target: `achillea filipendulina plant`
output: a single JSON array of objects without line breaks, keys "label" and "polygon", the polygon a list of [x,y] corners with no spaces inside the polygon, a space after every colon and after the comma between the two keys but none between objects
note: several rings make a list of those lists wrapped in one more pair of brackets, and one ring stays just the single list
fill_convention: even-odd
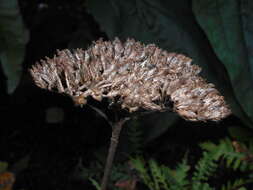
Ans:
[{"label": "achillea filipendulina plant", "polygon": [[[223,98],[215,88],[213,84],[208,83],[198,75],[201,70],[198,66],[191,64],[191,59],[181,54],[171,53],[160,49],[152,44],[146,46],[129,38],[124,44],[117,38],[113,41],[107,41],[99,40],[93,43],[93,45],[85,51],[80,49],[72,51],[66,50],[58,51],[56,56],[51,59],[47,58],[31,68],[31,74],[37,86],[46,89],[69,95],[77,105],[83,105],[87,104],[87,98],[91,97],[96,100],[100,101],[105,98],[112,104],[118,105],[124,110],[129,111],[129,116],[121,118],[111,124],[113,129],[110,148],[107,161],[104,177],[102,181],[102,190],[105,189],[121,128],[125,121],[131,117],[131,113],[145,110],[148,111],[158,111],[173,110],[186,120],[197,121],[204,121],[209,120],[218,121],[232,113]],[[105,117],[103,113],[96,108],[94,108]]]}]

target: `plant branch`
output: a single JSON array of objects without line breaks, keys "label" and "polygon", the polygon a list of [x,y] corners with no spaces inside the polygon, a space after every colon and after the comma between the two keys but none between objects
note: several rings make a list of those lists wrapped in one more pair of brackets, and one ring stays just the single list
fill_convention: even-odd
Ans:
[{"label": "plant branch", "polygon": [[126,117],[126,118],[121,119],[113,124],[112,131],[111,141],[109,150],[106,162],[104,173],[102,180],[101,186],[101,190],[106,190],[106,188],[111,171],[112,166],[115,154],[117,147],[120,134],[122,127],[126,121],[130,119],[131,118]]}]

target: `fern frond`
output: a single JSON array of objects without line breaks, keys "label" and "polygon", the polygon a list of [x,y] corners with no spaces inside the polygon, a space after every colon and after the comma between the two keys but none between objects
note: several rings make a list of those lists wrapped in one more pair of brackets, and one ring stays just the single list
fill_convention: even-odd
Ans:
[{"label": "fern frond", "polygon": [[187,176],[189,169],[190,171],[190,167],[187,163],[187,159],[186,158],[184,159],[183,160],[180,164],[179,163],[174,173],[174,177],[179,185],[180,187],[184,187],[188,185],[190,183],[188,179],[187,178],[188,174]]},{"label": "fern frond", "polygon": [[[137,158],[131,161],[139,173],[139,175],[142,179],[144,184],[148,186],[150,190],[215,190],[208,182],[208,181],[212,175],[213,177],[218,167],[221,162],[219,161],[225,162],[227,167],[236,170],[244,171],[249,170],[249,163],[245,161],[245,154],[242,153],[235,150],[231,140],[227,139],[223,139],[217,145],[211,142],[203,143],[200,145],[203,150],[203,155],[202,157],[195,166],[195,170],[193,173],[192,177],[188,175],[188,171],[190,170],[190,166],[187,164],[187,160],[185,158],[175,169],[171,169],[165,166],[159,164],[154,160],[149,160],[146,164],[143,158]],[[244,179],[238,179],[233,182],[229,182],[225,185],[222,186],[222,190],[233,190],[237,189],[244,190],[244,185],[248,183],[252,183],[253,179],[246,178]]]},{"label": "fern frond", "polygon": [[164,189],[169,190],[168,186],[166,182],[166,178],[164,171],[165,169],[166,171],[166,168],[158,165],[156,161],[152,159],[150,161],[149,159],[149,164],[150,172],[154,182],[155,188],[156,190],[160,189],[160,184],[162,185]]},{"label": "fern frond", "polygon": [[136,157],[138,158],[133,158],[132,157],[131,162],[133,166],[138,172],[141,179],[143,180],[144,184],[148,186],[149,188],[149,189],[153,190],[155,189],[155,185],[153,181],[148,172],[148,169],[146,168],[144,159],[140,157]]},{"label": "fern frond", "polygon": [[215,171],[217,169],[218,165],[215,161],[214,158],[214,154],[211,152],[203,152],[203,156],[199,161],[195,167],[195,172],[193,174],[193,181],[199,182],[208,180],[208,177],[212,175]]},{"label": "fern frond", "polygon": [[140,123],[136,117],[133,121],[132,119],[131,125],[128,129],[128,138],[130,142],[131,147],[133,147],[133,153],[137,155],[141,155],[142,154],[143,144],[143,131],[142,131]]},{"label": "fern frond", "polygon": [[200,146],[202,149],[207,151],[211,153],[212,153],[212,158],[217,161],[218,160],[224,155],[228,154],[232,154],[236,152],[235,151],[231,141],[228,138],[220,140],[219,144],[217,144],[217,145],[211,142],[209,142],[201,143]]},{"label": "fern frond", "polygon": [[212,158],[213,160],[217,161],[221,159],[225,160],[226,162],[226,166],[229,168],[233,168],[234,170],[238,170],[245,171],[247,167],[247,163],[245,163],[243,159],[245,155],[243,153],[237,152],[234,149],[234,147],[231,140],[227,138],[222,140],[217,145],[211,142],[203,143],[200,145],[202,149],[206,150]]},{"label": "fern frond", "polygon": [[138,172],[144,183],[145,184],[152,190],[158,190],[162,189],[169,190],[181,190],[186,188],[189,184],[190,183],[187,178],[190,167],[189,164],[188,166],[185,158],[182,163],[179,164],[175,170],[173,170],[167,167],[162,165],[158,165],[156,161],[152,159],[148,161],[148,165],[145,166],[145,161],[141,158],[135,158],[137,159],[132,159],[132,163],[135,168]]},{"label": "fern frond", "polygon": [[176,190],[187,189],[187,188],[190,183],[191,182],[187,179],[188,175],[188,171],[190,170],[190,166],[187,163],[186,157],[175,169],[176,170],[173,170],[169,168],[165,167],[166,170],[164,170],[165,175],[167,178],[167,184],[168,182],[170,189],[168,190]]},{"label": "fern frond", "polygon": [[222,186],[221,190],[233,190],[241,188],[241,187],[247,183],[248,183],[245,179],[239,178],[240,179],[236,179],[234,182],[228,181],[227,184]]},{"label": "fern frond", "polygon": [[97,190],[101,190],[101,186],[99,184],[95,179],[91,178],[89,178],[90,181],[96,189]]},{"label": "fern frond", "polygon": [[191,190],[216,190],[214,188],[210,187],[210,185],[208,183],[196,182],[193,181],[192,188]]}]

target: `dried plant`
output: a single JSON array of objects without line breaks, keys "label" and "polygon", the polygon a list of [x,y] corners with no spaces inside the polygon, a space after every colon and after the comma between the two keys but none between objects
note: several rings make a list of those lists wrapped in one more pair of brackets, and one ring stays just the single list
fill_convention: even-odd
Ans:
[{"label": "dried plant", "polygon": [[[172,109],[185,119],[193,121],[202,121],[211,120],[218,121],[232,113],[229,108],[225,103],[224,99],[215,88],[213,84],[208,83],[198,75],[201,71],[200,67],[191,64],[191,59],[181,54],[171,53],[160,49],[152,44],[146,46],[129,38],[124,44],[117,37],[113,42],[100,40],[96,41],[90,48],[85,51],[80,49],[73,51],[66,50],[58,51],[56,56],[51,59],[47,58],[39,63],[32,67],[31,72],[33,78],[37,86],[46,89],[69,95],[77,105],[83,105],[87,103],[87,98],[91,97],[99,102],[106,97],[112,104],[120,105],[122,109],[129,111],[129,113],[140,110],[161,111]],[[113,126],[113,132],[111,141],[112,153],[107,160],[113,159],[120,130],[127,118],[120,118]],[[102,185],[102,189],[104,190],[106,185]],[[110,160],[107,164],[112,164]]]},{"label": "dried plant", "polygon": [[140,43],[133,40],[128,40],[124,43],[120,42],[117,38],[113,42],[100,40],[96,42],[86,51],[79,49],[72,52],[68,50],[58,51],[57,56],[51,59],[42,60],[41,64],[37,64],[31,69],[31,73],[35,82],[39,87],[50,90],[55,90],[60,93],[64,93],[72,97],[76,104],[86,104],[86,99],[89,95],[96,100],[100,101],[104,98],[108,98],[114,103],[120,104],[123,109],[126,108],[131,112],[136,111],[141,108],[148,110],[154,110],[161,111],[165,109],[168,101],[173,102],[173,109],[181,116],[188,120],[203,120],[220,120],[231,113],[223,98],[215,88],[213,84],[207,83],[198,75],[201,69],[196,65],[191,65],[191,59],[186,56],[161,50],[153,44],[145,46]]}]

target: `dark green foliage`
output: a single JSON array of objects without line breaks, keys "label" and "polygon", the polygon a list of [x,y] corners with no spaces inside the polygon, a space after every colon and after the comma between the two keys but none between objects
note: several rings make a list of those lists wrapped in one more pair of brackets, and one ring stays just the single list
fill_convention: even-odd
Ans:
[{"label": "dark green foliage", "polygon": [[221,190],[232,190],[237,189],[241,190],[245,190],[247,189],[241,186],[245,185],[247,182],[247,180],[241,179],[239,179],[241,178],[237,179],[233,182],[229,181],[227,184],[222,186]]},{"label": "dark green foliage", "polygon": [[197,21],[207,36],[211,44],[213,49],[226,68],[237,99],[245,112],[252,120],[253,116],[253,102],[249,100],[253,97],[252,73],[253,71],[252,46],[253,38],[252,39],[253,25],[253,16],[252,12],[253,4],[252,0],[204,0],[206,1],[198,0],[193,0],[193,12]]},{"label": "dark green foliage", "polygon": [[232,143],[231,140],[227,139],[223,139],[217,145],[211,142],[203,143],[200,145],[202,149],[208,153],[212,160],[217,161],[221,159],[225,161],[226,165],[226,167],[231,168],[235,170],[239,170],[244,171],[251,168],[246,168],[249,167],[253,167],[242,159],[246,156],[244,153],[242,153],[236,152]]},{"label": "dark green foliage", "polygon": [[[100,181],[102,177],[103,173],[103,164],[97,161],[91,162],[89,167],[85,167],[82,163],[82,159],[79,159],[79,163],[77,165],[73,174],[72,175],[74,179],[79,180],[86,180],[91,182],[96,188],[98,190],[100,189]],[[128,169],[129,166],[128,166],[126,162],[125,164],[115,164],[112,169],[111,175],[111,179],[109,183],[109,188],[115,190],[118,188],[115,185],[116,182],[120,180],[126,180],[130,177]]]},{"label": "dark green foliage", "polygon": [[[204,143],[200,145],[204,151],[202,157],[195,166],[192,175],[189,171],[191,167],[187,164],[187,160],[185,158],[175,169],[171,169],[163,165],[159,165],[155,160],[150,160],[145,162],[143,158],[138,157],[134,159],[132,159],[132,163],[137,171],[144,184],[145,184],[151,189],[158,190],[162,189],[171,190],[180,190],[184,189],[199,190],[208,190],[215,189],[209,181],[212,178],[214,178],[218,169],[221,169],[222,163],[225,162],[227,169],[231,169],[240,171],[245,172],[249,171],[252,166],[248,162],[244,161],[245,154],[236,152],[231,141],[228,139],[222,139],[217,145],[211,142]],[[221,185],[224,190],[231,190],[239,187],[243,187],[246,183],[252,182],[252,179],[246,178],[239,178],[231,182],[230,180],[227,184]]]},{"label": "dark green foliage", "polygon": [[[129,37],[145,43],[154,43],[160,47],[169,51],[183,53],[193,58],[194,62],[203,68],[202,74],[211,82],[214,83],[226,98],[233,110],[233,113],[239,117],[250,127],[252,127],[253,109],[251,98],[253,95],[252,77],[253,67],[252,50],[252,31],[253,22],[252,11],[253,3],[249,0],[232,0],[228,1],[212,0],[195,0],[191,1],[187,0],[169,1],[137,0],[139,1],[131,0],[127,1],[121,0],[108,0],[102,2],[98,0],[88,0],[87,7],[108,37],[112,39],[116,36],[124,39]],[[168,125],[170,124],[166,117],[160,118]],[[163,124],[155,128],[164,128]],[[170,117],[171,122],[175,118]]]},{"label": "dark green foliage", "polygon": [[142,157],[141,159],[140,157],[136,159],[132,159],[131,162],[136,170],[139,172],[139,175],[143,181],[145,185],[146,185],[151,189],[153,189],[155,187],[154,182],[152,179],[152,178],[149,174],[148,169],[150,169],[146,167],[146,164]]},{"label": "dark green foliage", "polygon": [[140,123],[140,121],[136,118],[137,119],[133,119],[131,123],[131,126],[128,127],[128,137],[130,144],[130,145],[132,148],[132,152],[137,155],[141,155],[143,147],[143,132]]},{"label": "dark green foliage", "polygon": [[145,185],[146,185],[151,189],[158,190],[162,189],[171,190],[181,189],[187,187],[189,184],[187,177],[190,167],[191,166],[187,165],[186,160],[182,160],[184,161],[178,165],[175,170],[173,170],[163,165],[158,165],[158,163],[154,160],[150,159],[147,163],[143,160],[144,159],[139,157],[131,160],[131,161],[135,168],[138,172],[140,177]]},{"label": "dark green foliage", "polygon": [[0,3],[0,62],[3,69],[4,73],[7,78],[7,90],[9,94],[12,94],[18,85],[21,77],[22,71],[22,64],[25,54],[25,46],[28,41],[28,32],[23,23],[18,4],[18,0],[2,0]]},{"label": "dark green foliage", "polygon": [[210,176],[215,172],[218,166],[219,165],[215,162],[214,161],[212,153],[203,152],[203,156],[200,161],[199,161],[195,167],[196,170],[195,171],[193,174],[193,181],[207,181]]}]

